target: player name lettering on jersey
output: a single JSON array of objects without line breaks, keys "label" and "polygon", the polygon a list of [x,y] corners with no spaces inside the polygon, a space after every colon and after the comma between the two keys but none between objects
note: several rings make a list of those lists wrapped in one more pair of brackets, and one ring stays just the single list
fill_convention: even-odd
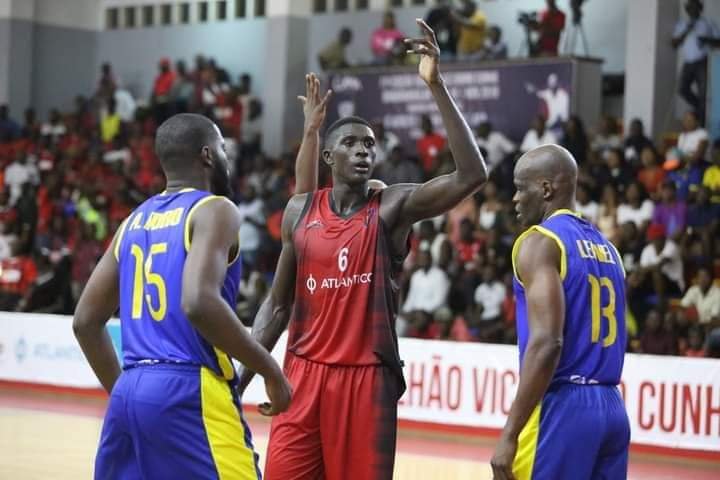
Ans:
[{"label": "player name lettering on jersey", "polygon": [[306,286],[312,295],[318,287],[321,289],[334,289],[351,287],[360,284],[368,284],[372,282],[372,272],[367,272],[369,273],[355,274],[350,276],[333,278],[334,277],[323,278],[318,285],[318,280],[313,277],[311,274],[306,281]]},{"label": "player name lettering on jersey", "polygon": [[583,240],[577,239],[576,243],[579,253],[582,258],[596,260],[602,263],[616,264],[615,259],[611,252],[610,247],[605,244],[600,244],[594,243],[588,240]]},{"label": "player name lettering on jersey", "polygon": [[152,212],[143,225],[142,223],[143,217],[143,212],[138,212],[133,218],[130,224],[129,230],[135,230],[141,228],[148,231],[157,230],[175,226],[179,224],[183,216],[184,208],[178,208],[162,213]]}]

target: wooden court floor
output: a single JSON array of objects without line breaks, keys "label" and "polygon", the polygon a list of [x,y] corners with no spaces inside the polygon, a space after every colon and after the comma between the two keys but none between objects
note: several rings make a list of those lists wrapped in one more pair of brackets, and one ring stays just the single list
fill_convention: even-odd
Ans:
[{"label": "wooden court floor", "polygon": [[[45,480],[79,480],[92,478],[93,460],[101,425],[101,418],[104,411],[104,400],[73,395],[53,395],[0,386],[0,479]],[[395,475],[395,480],[490,480],[492,475],[488,463],[492,453],[492,439],[460,439],[425,435],[400,430]],[[658,463],[656,459],[644,459],[632,458],[629,479],[634,480],[661,480],[682,479],[707,480],[720,478],[717,467],[706,463],[694,464]],[[248,415],[253,432],[256,448],[261,455],[265,453],[269,423],[256,415]]]}]

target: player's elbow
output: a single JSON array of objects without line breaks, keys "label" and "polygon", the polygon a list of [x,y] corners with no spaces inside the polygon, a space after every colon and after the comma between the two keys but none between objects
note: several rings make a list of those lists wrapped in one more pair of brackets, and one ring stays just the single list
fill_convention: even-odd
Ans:
[{"label": "player's elbow", "polygon": [[199,324],[207,315],[207,310],[213,299],[208,297],[210,295],[201,288],[196,288],[194,289],[184,289],[181,298],[181,307],[183,312],[193,325]]},{"label": "player's elbow", "polygon": [[86,338],[90,333],[91,335],[93,325],[91,321],[91,316],[84,309],[78,308],[75,313],[73,317],[72,327],[74,335],[78,339]]}]

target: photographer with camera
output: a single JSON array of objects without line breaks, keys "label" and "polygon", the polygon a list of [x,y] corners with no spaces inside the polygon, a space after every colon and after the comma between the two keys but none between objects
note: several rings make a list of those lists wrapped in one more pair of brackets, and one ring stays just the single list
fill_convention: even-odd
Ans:
[{"label": "photographer with camera", "polygon": [[[565,14],[558,8],[555,0],[546,0],[548,9],[539,14],[539,19],[535,12],[520,12],[518,18],[518,22],[525,27],[527,37],[529,56],[533,57],[538,56],[557,56],[560,37],[565,27]],[[530,31],[538,32],[539,36],[536,42],[533,42],[530,37]]]}]

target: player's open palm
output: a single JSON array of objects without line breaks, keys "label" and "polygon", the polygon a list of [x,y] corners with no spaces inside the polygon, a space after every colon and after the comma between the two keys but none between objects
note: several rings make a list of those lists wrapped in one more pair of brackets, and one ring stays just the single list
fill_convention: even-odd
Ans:
[{"label": "player's open palm", "polygon": [[440,51],[434,31],[421,19],[415,19],[420,28],[422,33],[422,38],[409,38],[404,40],[408,48],[408,53],[420,55],[419,72],[420,77],[429,85],[438,82],[440,78],[439,63],[439,59]]},{"label": "player's open palm", "polygon": [[298,96],[298,99],[302,102],[305,121],[305,128],[317,131],[321,128],[325,120],[327,104],[332,94],[332,90],[328,90],[325,94],[321,96],[320,91],[320,81],[316,74],[312,72],[306,75],[306,92],[305,96]]},{"label": "player's open palm", "polygon": [[292,393],[292,388],[284,375],[270,377],[265,379],[265,388],[270,402],[264,403],[258,406],[260,413],[265,416],[274,416],[287,410],[291,401]]}]

